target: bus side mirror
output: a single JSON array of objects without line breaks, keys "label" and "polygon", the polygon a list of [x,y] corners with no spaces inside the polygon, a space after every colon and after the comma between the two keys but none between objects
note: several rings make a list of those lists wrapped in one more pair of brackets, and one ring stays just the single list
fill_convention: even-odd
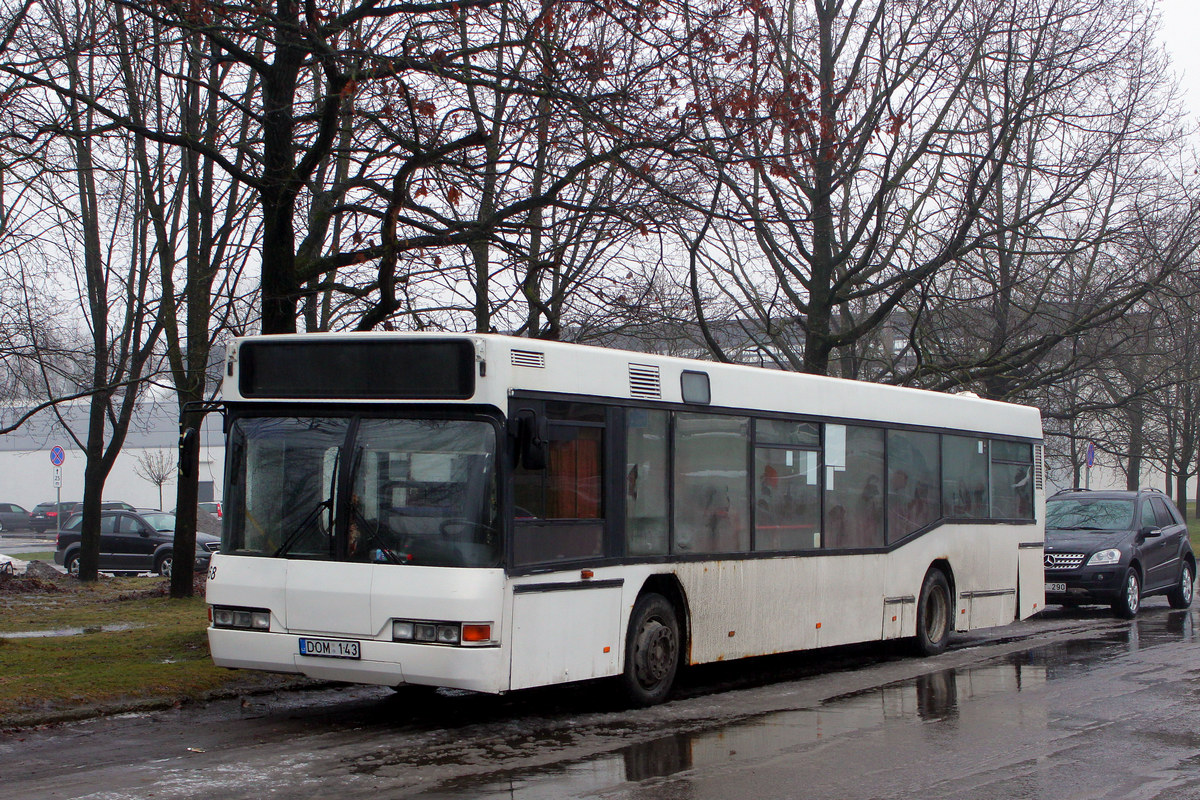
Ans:
[{"label": "bus side mirror", "polygon": [[179,441],[179,472],[182,477],[191,478],[193,473],[192,466],[198,460],[199,436],[196,428],[188,428],[181,433]]},{"label": "bus side mirror", "polygon": [[514,464],[518,463],[530,470],[542,470],[548,465],[548,423],[545,417],[530,409],[520,409],[510,421],[510,433],[514,440]]}]

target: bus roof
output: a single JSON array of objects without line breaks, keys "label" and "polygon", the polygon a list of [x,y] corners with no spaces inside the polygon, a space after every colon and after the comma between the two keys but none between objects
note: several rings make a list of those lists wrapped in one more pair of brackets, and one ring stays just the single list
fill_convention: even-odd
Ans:
[{"label": "bus roof", "polygon": [[[560,342],[487,334],[360,332],[243,337],[230,344],[223,397],[230,404],[245,400],[331,402],[353,399],[357,402],[430,402],[433,397],[341,397],[325,388],[329,384],[319,375],[305,376],[314,388],[312,398],[301,391],[278,397],[242,395],[239,350],[248,343],[268,347],[283,345],[302,350],[305,343],[321,343],[321,347],[373,343],[386,353],[387,342],[399,348],[406,343],[448,343],[461,353],[466,342],[473,348],[472,387],[464,394],[436,398],[437,402],[487,404],[503,409],[513,391],[692,405],[698,410],[724,408],[807,415],[829,419],[891,423],[1041,439],[1041,420],[1037,408],[983,399],[967,394],[952,394],[742,365],[728,364]],[[709,403],[685,402],[683,381],[702,382],[708,375]],[[379,375],[384,364],[365,365],[370,374]],[[347,370],[344,358],[336,365],[339,375]]]}]

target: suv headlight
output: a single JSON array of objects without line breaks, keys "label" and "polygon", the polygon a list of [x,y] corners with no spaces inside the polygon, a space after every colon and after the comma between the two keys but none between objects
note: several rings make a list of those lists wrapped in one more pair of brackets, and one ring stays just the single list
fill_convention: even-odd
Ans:
[{"label": "suv headlight", "polygon": [[1118,549],[1105,549],[1094,554],[1088,559],[1087,566],[1109,565],[1118,563],[1121,558],[1121,551]]}]

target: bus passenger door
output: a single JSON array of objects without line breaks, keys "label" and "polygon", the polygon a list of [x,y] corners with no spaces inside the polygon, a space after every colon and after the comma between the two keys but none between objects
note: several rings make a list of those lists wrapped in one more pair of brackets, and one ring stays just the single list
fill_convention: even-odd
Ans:
[{"label": "bus passenger door", "polygon": [[511,643],[511,690],[616,675],[620,670],[622,581],[618,579],[583,582],[522,584],[514,587]]}]

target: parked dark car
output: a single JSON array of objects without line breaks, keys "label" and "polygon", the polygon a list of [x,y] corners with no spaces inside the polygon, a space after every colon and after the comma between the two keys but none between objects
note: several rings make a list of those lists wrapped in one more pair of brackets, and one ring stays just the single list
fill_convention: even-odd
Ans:
[{"label": "parked dark car", "polygon": [[[222,519],[222,505],[220,501],[202,501],[197,504],[197,510],[214,516],[218,519]],[[173,508],[170,513],[176,513],[177,509]]]},{"label": "parked dark car", "polygon": [[1046,602],[1065,605],[1109,604],[1117,616],[1128,619],[1136,616],[1144,596],[1165,594],[1172,608],[1187,608],[1192,602],[1196,563],[1182,515],[1167,495],[1155,490],[1127,491],[1070,490],[1059,492],[1047,500],[1045,558]]},{"label": "parked dark car", "polygon": [[[99,569],[104,572],[129,573],[154,572],[168,578],[173,564],[174,515],[162,512],[139,513],[125,510],[108,510],[101,513],[101,538]],[[79,564],[82,516],[76,514],[57,535],[55,562],[64,566],[70,574],[78,574]],[[196,533],[195,570],[200,571],[207,569],[211,554],[217,551],[220,539],[212,535]]]},{"label": "parked dark car", "polygon": [[[136,511],[137,509],[131,504],[121,501],[103,501],[101,504],[101,510],[121,510]],[[65,528],[70,519],[83,512],[83,502],[78,502],[71,505],[62,523],[59,528]]]},{"label": "parked dark car", "polygon": [[32,529],[38,532],[43,532],[60,528],[66,521],[70,514],[71,509],[78,503],[74,502],[64,502],[58,503],[50,501],[41,503],[34,507],[31,518]]},{"label": "parked dark car", "polygon": [[31,516],[30,512],[18,505],[11,503],[0,503],[0,531],[23,530],[32,530]]}]

